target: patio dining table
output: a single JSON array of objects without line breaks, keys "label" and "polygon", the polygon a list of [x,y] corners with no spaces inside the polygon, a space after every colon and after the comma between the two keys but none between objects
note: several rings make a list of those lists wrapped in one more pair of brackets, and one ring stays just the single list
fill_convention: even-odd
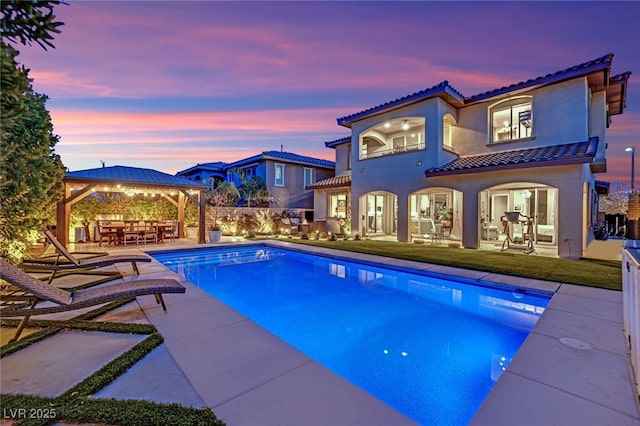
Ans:
[{"label": "patio dining table", "polygon": [[114,223],[104,224],[100,227],[108,233],[114,232],[116,233],[116,237],[115,241],[110,238],[108,244],[120,245],[123,244],[124,238],[124,230],[126,226],[123,222],[118,223]]},{"label": "patio dining table", "polygon": [[154,220],[124,220],[126,221],[114,222],[102,225],[103,229],[108,232],[115,232],[117,237],[114,241],[109,241],[109,244],[121,245],[124,244],[124,234],[126,229],[134,224],[139,224],[144,223],[147,228],[157,231],[157,242],[160,243],[163,241],[165,233],[175,228],[175,224],[166,222]]}]

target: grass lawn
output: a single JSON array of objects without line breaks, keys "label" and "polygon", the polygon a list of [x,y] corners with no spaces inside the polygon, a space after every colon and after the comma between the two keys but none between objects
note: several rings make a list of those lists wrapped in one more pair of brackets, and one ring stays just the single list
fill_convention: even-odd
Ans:
[{"label": "grass lawn", "polygon": [[530,278],[616,290],[621,290],[622,274],[620,261],[584,259],[577,260],[553,258],[501,252],[495,252],[456,248],[438,247],[408,243],[377,241],[370,240],[354,241],[302,240],[293,239],[287,241],[303,244],[370,254],[483,271]]}]

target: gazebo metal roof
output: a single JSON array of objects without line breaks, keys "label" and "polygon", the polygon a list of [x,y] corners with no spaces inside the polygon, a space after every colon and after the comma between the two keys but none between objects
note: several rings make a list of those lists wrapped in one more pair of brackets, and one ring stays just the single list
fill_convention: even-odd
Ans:
[{"label": "gazebo metal roof", "polygon": [[64,181],[70,183],[94,183],[98,185],[129,187],[150,188],[166,188],[195,190],[208,188],[206,185],[178,176],[171,175],[158,171],[150,169],[121,166],[106,167],[76,171],[66,173]]}]

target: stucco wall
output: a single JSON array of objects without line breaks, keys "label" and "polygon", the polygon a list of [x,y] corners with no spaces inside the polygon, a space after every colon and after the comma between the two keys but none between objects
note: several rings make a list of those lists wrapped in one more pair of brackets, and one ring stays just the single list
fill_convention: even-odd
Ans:
[{"label": "stucco wall", "polygon": [[589,137],[598,137],[600,142],[598,146],[596,157],[596,161],[601,162],[605,160],[606,150],[605,136],[607,119],[607,115],[606,111],[607,107],[606,102],[606,94],[603,90],[592,94],[590,100],[589,129]]},{"label": "stucco wall", "polygon": [[488,111],[490,107],[510,97],[505,97],[485,102],[460,109],[458,115],[458,126],[456,130],[455,149],[460,155],[470,155],[567,143],[585,141],[589,139],[589,103],[588,98],[589,92],[586,80],[581,78],[521,93],[517,96],[532,96],[533,135],[532,139],[495,143],[490,143],[490,120]]},{"label": "stucco wall", "polygon": [[[276,199],[278,207],[312,209],[314,206],[314,200],[313,191],[305,189],[304,182],[304,168],[312,168],[313,182],[325,179],[334,175],[334,170],[318,168],[292,163],[283,162],[272,160],[267,160],[264,163],[267,188],[272,197]],[[284,164],[284,186],[275,186],[275,164]]]},{"label": "stucco wall", "polygon": [[336,165],[335,166],[335,175],[342,175],[345,171],[349,169],[348,159],[349,157],[349,150],[351,150],[351,143],[345,143],[335,147],[335,157],[336,155],[335,161]]},{"label": "stucco wall", "polygon": [[324,190],[315,190],[314,193],[314,207],[313,205],[314,213],[314,221],[325,221],[327,217],[328,192]]},{"label": "stucco wall", "polygon": [[477,248],[479,244],[479,221],[478,194],[483,191],[495,186],[515,182],[523,182],[547,185],[558,189],[557,231],[558,253],[560,257],[579,258],[586,246],[584,240],[589,231],[589,224],[583,213],[583,204],[590,195],[583,191],[585,182],[592,182],[593,178],[587,165],[559,166],[526,168],[516,170],[473,173],[463,175],[434,177],[428,179],[429,185],[440,186],[457,190],[463,192],[463,246],[467,248]]}]

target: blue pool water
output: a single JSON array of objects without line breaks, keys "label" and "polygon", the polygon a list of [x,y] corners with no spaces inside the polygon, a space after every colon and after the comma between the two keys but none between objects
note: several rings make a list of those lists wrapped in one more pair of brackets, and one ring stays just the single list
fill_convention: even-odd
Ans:
[{"label": "blue pool water", "polygon": [[546,294],[532,294],[471,284],[467,281],[443,275],[428,276],[260,245],[175,251],[152,254],[155,258],[193,283],[333,371],[422,424],[463,425],[469,422],[538,319],[548,302]]}]

